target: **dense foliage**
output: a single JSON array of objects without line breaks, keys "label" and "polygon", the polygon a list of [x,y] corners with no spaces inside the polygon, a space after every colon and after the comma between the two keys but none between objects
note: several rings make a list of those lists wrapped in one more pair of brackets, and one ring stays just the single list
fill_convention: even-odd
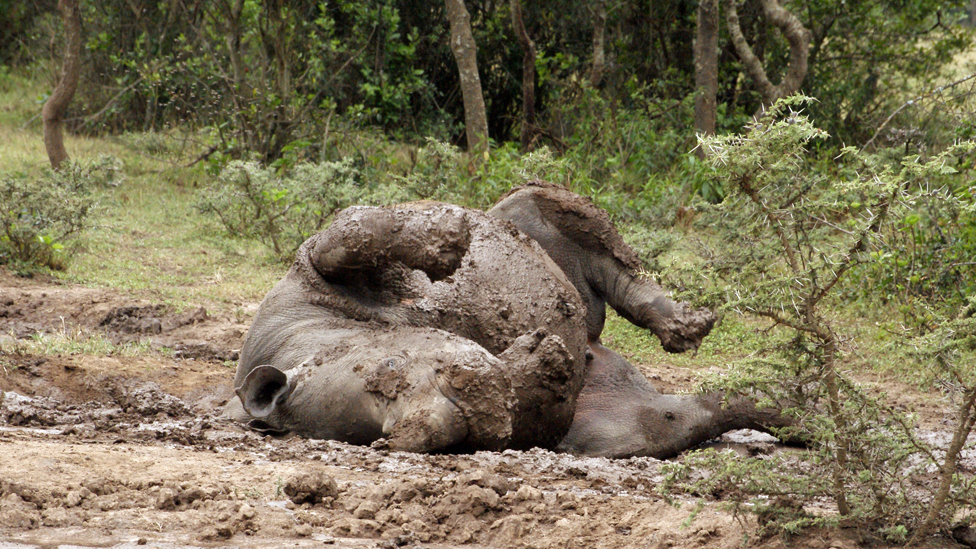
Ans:
[{"label": "dense foliage", "polygon": [[[161,2],[111,0],[84,3],[86,80],[72,108],[75,129],[95,133],[163,129],[175,125],[208,129],[204,144],[232,157],[275,161],[290,144],[315,156],[336,117],[384,129],[393,138],[419,141],[429,137],[455,142],[461,138],[463,116],[457,69],[448,46],[448,29],[442,4],[393,0],[340,2],[248,0]],[[785,2],[812,32],[810,71],[802,88],[820,99],[810,115],[838,141],[864,142],[878,122],[904,100],[905,85],[926,85],[941,76],[938,70],[969,45],[968,34],[955,24],[965,16],[963,0],[936,0],[844,2]],[[606,68],[597,91],[622,118],[642,113],[648,99],[656,103],[649,115],[668,117],[677,131],[691,135],[671,109],[694,93],[693,47],[696,1],[634,0],[608,6],[606,25]],[[524,21],[536,48],[536,104],[545,142],[557,147],[581,139],[574,110],[563,108],[579,100],[593,54],[593,7],[590,3],[541,1],[526,3]],[[517,139],[521,109],[521,51],[512,28],[508,2],[469,2],[491,136],[497,143]],[[18,66],[38,64],[53,78],[59,66],[61,28],[53,2],[15,3],[4,12],[0,60]],[[759,106],[759,97],[742,78],[730,39],[721,31],[718,103],[720,129],[737,129]],[[771,30],[758,0],[747,0],[739,11],[742,28],[773,79],[784,71],[788,50],[781,36]],[[901,126],[919,126],[914,120],[904,119]]]}]

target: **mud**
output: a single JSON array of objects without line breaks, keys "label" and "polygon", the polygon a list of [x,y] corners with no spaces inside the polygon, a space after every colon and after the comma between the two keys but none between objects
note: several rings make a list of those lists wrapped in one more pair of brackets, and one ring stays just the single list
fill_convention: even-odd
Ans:
[{"label": "mud", "polygon": [[[353,350],[366,349],[390,356],[401,353],[418,355],[441,344],[469,354],[454,365],[440,357],[408,358],[401,373],[376,377],[365,371],[367,390],[384,398],[401,394],[400,406],[387,408],[382,419],[374,412],[374,397],[364,398],[360,374],[343,365],[353,354],[325,364],[294,387],[294,394],[311,395],[307,398],[289,397],[255,415],[240,414],[242,422],[256,419],[280,431],[366,444],[387,433],[391,447],[403,450],[481,449],[555,447],[570,428],[576,399],[584,383],[586,335],[581,322],[583,307],[578,292],[540,246],[507,223],[482,212],[430,201],[388,208],[354,207],[338,213],[329,228],[310,237],[299,249],[290,270],[262,301],[242,350],[234,384],[245,387],[243,408],[253,409],[251,398],[264,394],[266,385],[248,376],[264,364],[285,373],[300,368],[310,349],[330,348],[345,340],[360,342]],[[440,381],[458,391],[453,404],[428,387],[424,372],[437,370]],[[336,407],[319,404],[336,400],[351,404],[338,415]],[[435,329],[458,337],[441,342]],[[541,335],[531,343],[523,339],[530,330]]]},{"label": "mud", "polygon": [[[318,440],[271,438],[220,420],[219,409],[232,395],[233,366],[223,362],[239,348],[245,328],[230,308],[254,309],[254,304],[209,304],[172,312],[141,297],[15,278],[0,270],[0,392],[0,549],[52,547],[370,547],[544,547],[657,548],[740,547],[745,539],[760,547],[786,547],[784,541],[748,538],[757,526],[753,521],[729,514],[718,500],[706,503],[692,523],[685,524],[695,508],[694,500],[678,498],[684,504],[678,509],[656,494],[664,463],[648,457],[617,460],[577,457],[540,450],[472,453],[468,455],[420,455]],[[40,333],[148,342],[150,347],[210,349],[197,356],[172,352],[106,357],[77,354],[30,355],[17,345]],[[854,533],[815,533],[789,541],[790,547],[853,548],[858,544]],[[758,453],[769,452],[770,439],[735,432],[718,443]],[[660,386],[688,386],[689,373],[663,367],[648,372]]]}]

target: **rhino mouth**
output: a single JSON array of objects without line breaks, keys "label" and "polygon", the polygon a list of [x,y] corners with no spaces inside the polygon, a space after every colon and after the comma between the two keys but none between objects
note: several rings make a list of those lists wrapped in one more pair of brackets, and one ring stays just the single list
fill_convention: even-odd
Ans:
[{"label": "rhino mouth", "polygon": [[267,435],[278,437],[282,437],[291,433],[291,431],[272,424],[262,419],[252,419],[246,423],[246,427],[251,430]]}]

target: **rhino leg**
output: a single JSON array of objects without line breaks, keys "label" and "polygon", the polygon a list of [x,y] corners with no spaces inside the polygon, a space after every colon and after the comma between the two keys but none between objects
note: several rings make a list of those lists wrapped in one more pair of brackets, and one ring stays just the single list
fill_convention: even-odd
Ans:
[{"label": "rhino leg", "polygon": [[586,324],[589,338],[594,341],[600,337],[605,321],[605,308],[608,304],[629,321],[654,333],[668,352],[695,350],[714,325],[716,317],[709,309],[693,309],[686,304],[673,301],[660,286],[639,274],[643,267],[636,254],[623,240],[604,211],[598,208],[588,199],[555,185],[539,181],[534,181],[512,191],[490,210],[488,214],[512,222],[524,233],[536,240],[567,276],[580,293],[587,308]]},{"label": "rhino leg", "polygon": [[529,449],[533,447],[554,448],[568,430],[572,422],[575,408],[575,398],[582,386],[583,379],[577,373],[576,360],[558,335],[546,335],[544,330],[540,329],[519,337],[510,347],[497,357],[507,365],[512,375],[517,403],[513,415],[513,435],[508,447],[515,449]]},{"label": "rhino leg", "polygon": [[471,237],[465,212],[460,208],[436,209],[425,210],[420,207],[380,208],[353,207],[340,212],[329,229],[313,236],[308,253],[312,265],[326,281],[342,283],[371,276],[392,263],[401,263],[412,269],[422,270],[433,280],[440,280],[449,276],[458,268],[470,244]]},{"label": "rhino leg", "polygon": [[748,428],[767,432],[792,425],[794,420],[771,408],[758,409],[753,401],[744,397],[725,399],[721,393],[678,395],[664,395],[657,391],[636,368],[614,351],[596,343],[591,346],[590,364],[583,389],[577,400],[577,406],[572,428],[556,449],[583,455],[621,458],[635,456],[649,456],[661,459],[671,457],[731,430]]}]

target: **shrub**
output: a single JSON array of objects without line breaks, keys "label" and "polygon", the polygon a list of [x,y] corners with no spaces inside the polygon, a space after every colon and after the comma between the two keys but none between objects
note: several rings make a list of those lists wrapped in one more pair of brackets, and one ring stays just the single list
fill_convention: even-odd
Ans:
[{"label": "shrub", "polygon": [[269,247],[277,258],[284,261],[290,261],[298,247],[310,236],[324,227],[335,211],[356,204],[388,204],[404,201],[408,194],[389,182],[368,183],[350,157],[336,162],[300,163],[283,172],[251,162],[234,161],[221,171],[214,184],[201,190],[198,196],[197,209],[202,213],[216,217],[229,234],[247,238],[256,238]]},{"label": "shrub", "polygon": [[69,161],[58,172],[47,172],[39,178],[21,174],[0,174],[0,263],[12,262],[30,268],[43,267],[59,270],[65,269],[72,250],[71,243],[76,237],[93,226],[93,217],[97,204],[95,193],[98,187],[116,182],[119,169],[118,162],[110,157],[103,157],[86,164]]},{"label": "shrub", "polygon": [[479,209],[488,209],[503,195],[513,187],[534,179],[541,179],[572,187],[571,169],[566,159],[555,156],[550,149],[544,146],[526,154],[520,154],[515,143],[507,143],[490,151],[484,158],[467,156],[455,146],[429,138],[427,144],[417,152],[415,166],[407,176],[395,178],[410,192],[420,198],[443,201]]},{"label": "shrub", "polygon": [[[673,270],[680,280],[713,305],[768,321],[766,349],[733,367],[725,376],[711,378],[710,385],[732,392],[758,392],[796,415],[801,421],[783,434],[810,442],[810,453],[746,463],[718,453],[699,454],[691,462],[710,471],[704,480],[694,478],[683,465],[671,470],[668,485],[678,484],[699,493],[721,492],[740,511],[757,513],[766,531],[789,534],[805,526],[845,522],[877,527],[879,533],[895,541],[911,531],[917,539],[936,529],[946,532],[956,510],[975,497],[973,482],[958,475],[955,458],[974,425],[972,377],[954,375],[963,395],[955,441],[947,446],[921,440],[910,419],[847,377],[840,366],[848,338],[838,331],[830,300],[853,268],[887,252],[883,235],[926,200],[952,201],[951,195],[929,193],[927,183],[953,176],[954,159],[973,150],[973,144],[961,144],[931,159],[903,158],[896,167],[848,148],[842,151],[833,170],[818,169],[809,161],[808,143],[827,136],[793,108],[812,99],[797,96],[777,103],[762,118],[748,125],[744,134],[702,139],[710,161],[729,194],[721,205],[700,204],[702,268]],[[953,369],[944,367],[947,354],[936,349],[957,350],[972,340],[946,334],[927,345],[943,362],[932,375],[952,375]],[[824,498],[833,500],[838,514],[818,517],[804,512],[803,504]],[[971,330],[971,322],[957,325]],[[940,472],[934,481],[931,470]]]}]

